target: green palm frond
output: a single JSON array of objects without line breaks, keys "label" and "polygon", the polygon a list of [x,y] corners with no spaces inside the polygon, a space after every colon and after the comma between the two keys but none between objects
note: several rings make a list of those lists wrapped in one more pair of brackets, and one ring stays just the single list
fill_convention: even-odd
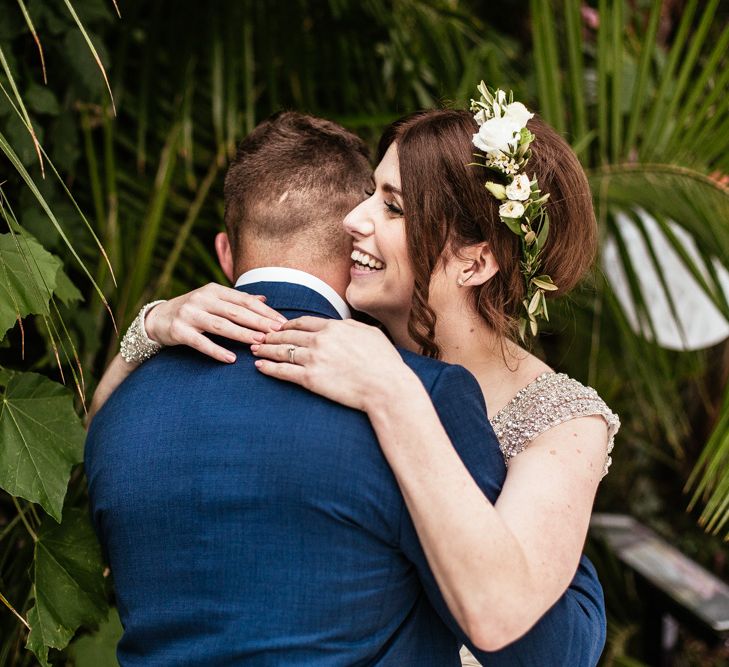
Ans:
[{"label": "green palm frond", "polygon": [[[616,221],[623,215],[634,222],[645,244],[673,319],[679,321],[668,275],[664,274],[650,234],[641,221],[641,210],[653,220],[698,287],[724,317],[729,321],[729,304],[716,267],[729,268],[729,191],[711,178],[710,174],[729,172],[729,100],[726,95],[729,25],[718,31],[714,21],[720,2],[688,0],[668,49],[657,43],[662,2],[653,0],[647,13],[623,1],[598,3],[599,28],[593,36],[580,20],[580,0],[565,0],[558,12],[551,0],[531,0],[539,107],[548,121],[568,134],[588,171],[602,236],[615,244],[641,332],[627,318],[609,280],[601,278],[592,306],[606,309],[599,318],[593,318],[592,346],[617,336],[623,353],[618,365],[630,376],[631,392],[657,420],[678,457],[690,430],[676,370],[681,359],[655,345],[658,322],[653,322],[641,284],[642,267],[634,264]],[[729,454],[729,422],[720,418],[687,487],[695,489],[692,506],[702,497],[706,502],[702,523],[716,532],[729,520],[727,476],[718,475]],[[686,231],[694,241],[701,261],[697,261],[673,231],[673,224]],[[683,353],[695,359],[689,365],[700,363],[701,353]],[[599,356],[593,348],[590,359]]]}]

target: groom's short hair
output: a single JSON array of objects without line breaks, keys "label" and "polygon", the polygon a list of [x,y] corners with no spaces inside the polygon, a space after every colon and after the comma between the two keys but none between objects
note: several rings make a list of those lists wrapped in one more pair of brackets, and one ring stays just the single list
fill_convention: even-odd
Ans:
[{"label": "groom's short hair", "polygon": [[276,242],[291,247],[305,241],[309,253],[324,261],[340,256],[347,246],[342,224],[343,217],[362,200],[371,181],[371,170],[367,147],[361,139],[338,124],[324,119],[289,111],[275,114],[261,123],[241,141],[235,157],[229,166],[224,185],[225,223],[234,254],[238,256],[252,244]]}]

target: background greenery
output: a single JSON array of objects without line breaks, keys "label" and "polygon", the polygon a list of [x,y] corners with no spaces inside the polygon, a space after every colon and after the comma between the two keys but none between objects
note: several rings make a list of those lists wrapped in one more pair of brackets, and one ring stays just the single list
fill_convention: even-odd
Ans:
[{"label": "background greenery", "polygon": [[[727,575],[725,542],[729,512],[729,414],[726,395],[729,349],[725,343],[692,353],[658,348],[647,303],[616,218],[621,213],[636,221],[651,248],[652,238],[635,213],[644,209],[658,222],[712,303],[729,319],[729,307],[713,262],[729,267],[729,110],[727,53],[729,7],[721,0],[548,0],[479,2],[475,0],[222,0],[218,2],[113,0],[0,0],[0,271],[0,392],[0,664],[112,664],[118,619],[105,620],[113,595],[87,516],[82,470],[83,407],[125,328],[143,302],[224,278],[214,261],[212,238],[222,227],[222,176],[237,141],[270,112],[291,107],[337,120],[374,143],[383,126],[406,111],[443,104],[466,105],[478,80],[509,88],[569,138],[588,172],[603,240],[614,239],[645,334],[636,334],[599,267],[576,295],[552,310],[552,325],[537,347],[551,364],[596,387],[623,421],[610,474],[601,485],[597,509],[632,513],[724,579]],[[631,580],[606,562],[600,567],[609,607],[609,641],[603,663],[631,665],[641,640],[640,607]],[[683,634],[678,664],[718,664],[729,656]],[[703,262],[693,259],[670,231],[669,219],[692,234]]]}]

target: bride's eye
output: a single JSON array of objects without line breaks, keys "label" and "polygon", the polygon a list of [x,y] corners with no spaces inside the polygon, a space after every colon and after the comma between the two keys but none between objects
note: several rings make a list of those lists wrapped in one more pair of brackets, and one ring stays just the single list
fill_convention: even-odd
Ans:
[{"label": "bride's eye", "polygon": [[384,202],[387,210],[391,213],[398,216],[403,216],[403,211],[393,202],[389,202],[385,200]]}]

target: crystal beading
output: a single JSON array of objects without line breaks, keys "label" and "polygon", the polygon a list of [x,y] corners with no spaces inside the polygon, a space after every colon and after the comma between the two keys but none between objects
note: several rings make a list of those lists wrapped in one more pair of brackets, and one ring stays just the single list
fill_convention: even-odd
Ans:
[{"label": "crystal beading", "polygon": [[525,449],[528,444],[538,436],[554,426],[579,417],[600,415],[605,419],[608,427],[608,444],[603,472],[603,478],[607,473],[612,460],[610,455],[614,445],[614,438],[620,426],[619,418],[604,402],[593,388],[586,386],[562,373],[546,372],[520,390],[512,400],[490,420],[499,441],[503,456],[506,462]]},{"label": "crystal beading", "polygon": [[162,345],[150,339],[145,331],[144,320],[148,311],[153,307],[165,301],[166,300],[157,300],[144,305],[128,329],[123,338],[120,347],[120,352],[123,359],[129,363],[142,363],[156,354],[162,349]]}]

